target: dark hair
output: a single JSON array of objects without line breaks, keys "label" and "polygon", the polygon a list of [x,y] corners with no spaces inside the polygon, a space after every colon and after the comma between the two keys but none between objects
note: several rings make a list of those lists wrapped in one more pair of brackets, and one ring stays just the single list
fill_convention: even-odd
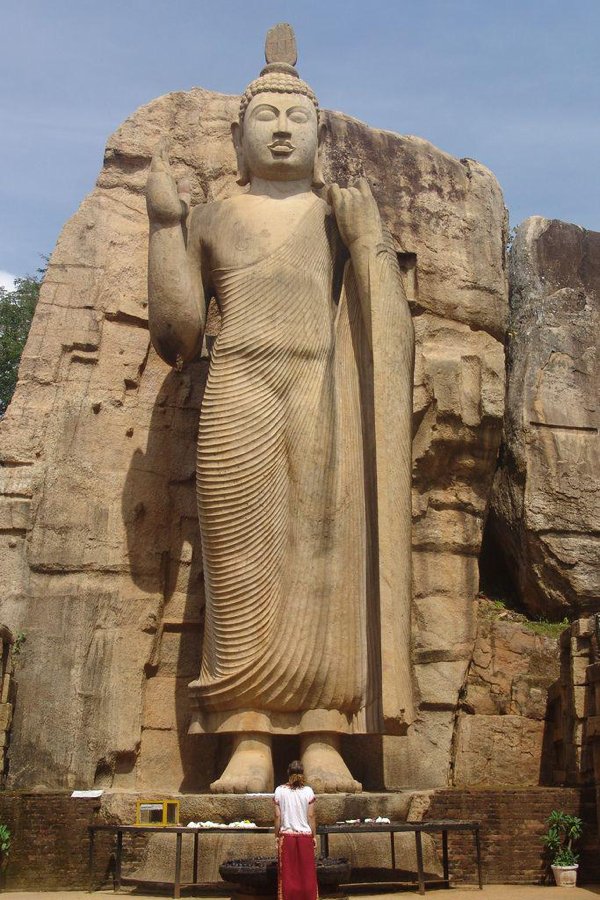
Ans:
[{"label": "dark hair", "polygon": [[305,786],[304,769],[302,763],[298,760],[294,760],[288,767],[288,784],[293,790]]}]

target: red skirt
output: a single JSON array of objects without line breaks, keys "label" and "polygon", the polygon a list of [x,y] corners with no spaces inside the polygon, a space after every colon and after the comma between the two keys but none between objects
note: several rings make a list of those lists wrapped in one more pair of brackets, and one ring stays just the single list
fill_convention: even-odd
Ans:
[{"label": "red skirt", "polygon": [[317,900],[318,892],[313,838],[311,834],[284,833],[279,835],[278,844],[278,900]]}]

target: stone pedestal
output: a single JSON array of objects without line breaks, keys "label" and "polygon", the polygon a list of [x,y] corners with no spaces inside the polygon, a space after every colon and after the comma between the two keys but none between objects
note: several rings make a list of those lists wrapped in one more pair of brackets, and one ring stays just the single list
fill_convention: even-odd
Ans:
[{"label": "stone pedestal", "polygon": [[[317,819],[319,824],[332,824],[341,820],[385,816],[394,822],[421,818],[427,806],[427,795],[408,791],[394,793],[326,794],[317,796]],[[273,795],[213,794],[173,795],[180,801],[180,824],[185,825],[191,821],[229,822],[249,819],[258,825],[269,826],[273,821]],[[269,834],[229,833],[224,829],[222,834],[200,834],[199,870],[203,881],[219,881],[219,864],[226,859],[276,855],[274,835]],[[147,836],[125,837],[124,875],[144,880],[170,879],[174,867],[175,845],[173,835],[152,833]],[[391,866],[390,838],[388,834],[330,834],[330,856],[348,858],[354,868],[385,869]],[[132,823],[135,818],[135,806],[140,794],[108,792],[102,797],[100,815],[110,822]],[[408,872],[416,872],[415,838],[412,833],[394,835],[396,868]],[[441,875],[441,864],[435,840],[431,835],[423,835],[424,867],[427,872]],[[192,870],[192,838],[183,837],[182,874]]]}]

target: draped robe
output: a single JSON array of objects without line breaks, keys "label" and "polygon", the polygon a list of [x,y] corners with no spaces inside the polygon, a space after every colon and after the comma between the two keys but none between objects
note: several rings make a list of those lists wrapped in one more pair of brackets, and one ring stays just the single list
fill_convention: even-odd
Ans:
[{"label": "draped robe", "polygon": [[[381,606],[379,579],[373,364],[351,266],[345,258],[334,219],[327,205],[317,197],[291,235],[274,252],[247,266],[212,270],[214,288],[222,316],[221,330],[214,345],[200,419],[197,462],[197,491],[207,597],[204,641],[200,677],[190,685],[195,710],[190,732],[282,732],[385,730],[382,706],[382,678],[411,683],[409,669],[387,672],[382,660],[382,628],[387,626]],[[399,276],[394,252],[384,248],[381,253],[394,263],[394,286],[398,288]],[[405,612],[399,642],[407,644]],[[407,369],[412,384],[412,355]]]}]

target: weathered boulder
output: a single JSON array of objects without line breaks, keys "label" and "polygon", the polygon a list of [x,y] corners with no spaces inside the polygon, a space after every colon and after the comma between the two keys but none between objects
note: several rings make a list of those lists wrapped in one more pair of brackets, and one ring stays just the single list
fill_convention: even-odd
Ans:
[{"label": "weathered boulder", "polygon": [[[102,787],[203,790],[215,776],[214,755],[227,752],[226,742],[186,735],[189,717],[187,683],[198,674],[203,623],[204,590],[194,487],[196,429],[208,363],[206,357],[181,371],[169,371],[150,347],[147,323],[145,183],[151,154],[166,134],[176,175],[191,178],[193,204],[238,192],[229,126],[237,114],[238,98],[197,90],[163,96],[137,111],[110,137],[98,184],[64,228],[52,257],[22,362],[16,395],[0,427],[0,537],[4,566],[0,621],[28,636],[17,673],[18,695],[12,732],[10,786]],[[416,686],[420,704],[419,719],[408,738],[385,738],[382,765],[362,746],[354,751],[368,761],[356,771],[368,787],[447,784],[455,711],[474,641],[473,601],[478,589],[477,555],[500,436],[504,393],[504,335],[507,305],[504,259],[505,211],[494,175],[475,161],[454,159],[421,139],[377,131],[338,113],[322,113],[328,127],[324,166],[326,178],[344,183],[366,173],[395,240],[406,279],[417,337],[414,424],[414,617]],[[213,309],[211,333],[220,325]]]},{"label": "weathered boulder", "polygon": [[477,604],[477,633],[471,661],[461,696],[460,710],[457,717],[453,761],[453,780],[455,785],[536,785],[549,776],[552,763],[551,755],[546,750],[548,729],[547,716],[549,690],[559,679],[560,663],[557,629],[529,621],[523,616],[502,608],[482,597]]},{"label": "weathered boulder", "polygon": [[508,386],[503,449],[494,487],[489,524],[489,557],[497,556],[512,580],[521,603],[532,614],[559,617],[600,610],[600,460],[598,403],[600,322],[600,234],[555,220],[532,216],[517,229],[510,256],[511,312],[509,333]]},{"label": "weathered boulder", "polygon": [[540,783],[542,753],[544,737],[544,723],[519,716],[470,715],[459,717],[456,739],[456,753],[454,773],[456,786],[536,785]]},{"label": "weathered boulder", "polygon": [[470,714],[478,715],[519,716],[539,721],[546,719],[548,687],[557,681],[560,671],[560,656],[557,629],[528,621],[523,616],[499,609],[489,600],[481,599],[478,603],[477,632],[472,658],[462,698],[462,707]]}]

